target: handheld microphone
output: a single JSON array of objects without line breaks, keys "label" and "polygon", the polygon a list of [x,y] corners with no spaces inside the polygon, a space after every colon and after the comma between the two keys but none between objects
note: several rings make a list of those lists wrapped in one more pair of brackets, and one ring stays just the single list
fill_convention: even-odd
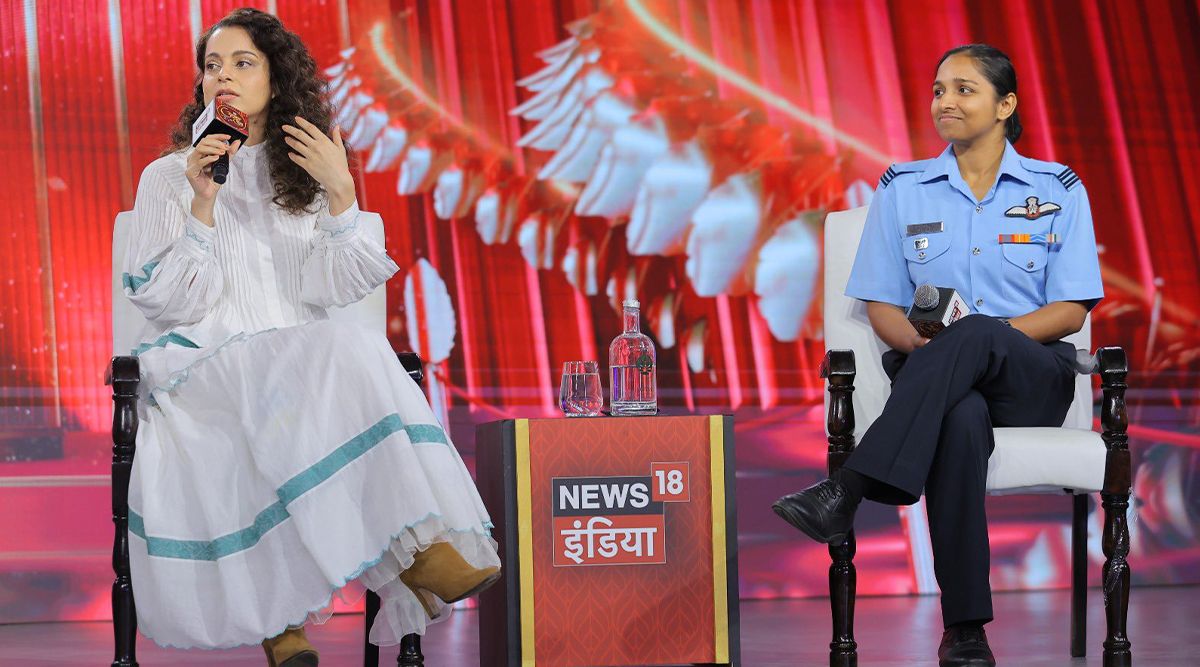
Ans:
[{"label": "handheld microphone", "polygon": [[952,323],[972,313],[966,301],[953,288],[937,287],[930,284],[921,284],[915,291],[913,304],[906,316],[921,336],[931,339]]},{"label": "handheld microphone", "polygon": [[[226,103],[221,102],[215,97],[192,125],[193,148],[208,134],[227,134],[231,136],[231,141],[245,141],[248,137],[248,118],[245,113]],[[226,183],[229,167],[228,154],[223,154],[212,164],[212,178],[218,184]]]}]

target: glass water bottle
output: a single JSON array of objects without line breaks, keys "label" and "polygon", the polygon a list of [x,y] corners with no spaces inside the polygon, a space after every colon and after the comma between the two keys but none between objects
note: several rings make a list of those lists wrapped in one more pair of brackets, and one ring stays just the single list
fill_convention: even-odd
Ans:
[{"label": "glass water bottle", "polygon": [[613,415],[620,416],[657,414],[656,356],[654,346],[649,338],[640,331],[640,303],[635,299],[628,299],[623,302],[624,331],[611,342],[609,353],[609,360],[612,380],[610,387],[611,393],[610,408]]}]

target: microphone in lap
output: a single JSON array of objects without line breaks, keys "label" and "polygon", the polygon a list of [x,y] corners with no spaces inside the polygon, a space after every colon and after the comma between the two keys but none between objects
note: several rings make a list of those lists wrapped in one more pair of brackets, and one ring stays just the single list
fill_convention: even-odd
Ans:
[{"label": "microphone in lap", "polygon": [[[231,141],[245,141],[248,137],[248,117],[244,112],[215,98],[193,124],[192,132],[194,148],[205,136],[212,134],[227,134],[231,136]],[[226,182],[229,168],[228,154],[223,154],[212,164],[212,179],[220,185]]]},{"label": "microphone in lap", "polygon": [[915,291],[913,304],[906,316],[921,336],[931,339],[952,323],[972,313],[966,301],[953,288],[937,287],[931,284],[921,284]]}]

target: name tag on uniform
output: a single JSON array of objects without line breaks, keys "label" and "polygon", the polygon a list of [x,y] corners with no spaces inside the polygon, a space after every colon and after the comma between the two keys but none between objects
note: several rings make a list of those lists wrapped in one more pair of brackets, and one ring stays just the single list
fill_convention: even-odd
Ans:
[{"label": "name tag on uniform", "polygon": [[909,237],[925,234],[936,233],[944,231],[944,226],[942,221],[937,221],[928,223],[914,224],[906,225],[906,236]]}]

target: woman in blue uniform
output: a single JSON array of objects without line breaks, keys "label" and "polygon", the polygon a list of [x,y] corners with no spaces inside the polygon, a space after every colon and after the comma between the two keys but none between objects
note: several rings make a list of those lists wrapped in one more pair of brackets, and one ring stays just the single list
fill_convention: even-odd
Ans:
[{"label": "woman in blue uniform", "polygon": [[[939,62],[932,88],[931,115],[939,136],[949,144],[937,158],[892,165],[880,179],[845,294],[865,301],[873,330],[892,349],[883,355],[883,367],[894,384],[888,402],[841,470],[831,478],[775,502],[775,513],[817,541],[839,544],[850,529],[861,498],[892,504],[912,504],[925,492],[945,629],[939,652],[941,666],[996,664],[982,627],[992,619],[989,580],[989,548],[984,503],[986,474],[994,426],[1061,426],[1074,394],[1073,346],[1059,340],[1081,329],[1088,311],[1104,296],[1086,188],[1068,166],[1023,157],[1013,148],[1022,131],[1017,112],[1017,81],[1012,63],[1004,53],[988,45],[969,45],[949,50]],[[918,284],[955,288],[974,310],[931,340],[921,337],[904,314]]]}]

